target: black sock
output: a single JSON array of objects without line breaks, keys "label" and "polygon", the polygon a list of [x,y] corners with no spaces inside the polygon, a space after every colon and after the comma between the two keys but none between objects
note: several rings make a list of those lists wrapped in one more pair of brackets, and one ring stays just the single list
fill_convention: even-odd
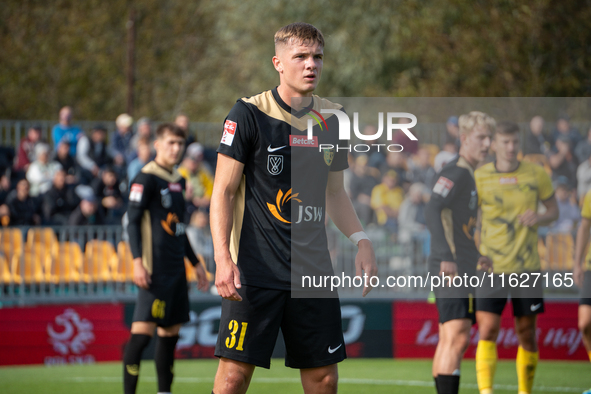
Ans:
[{"label": "black sock", "polygon": [[149,343],[152,336],[140,334],[132,334],[129,341],[126,346],[123,358],[124,392],[126,394],[135,394],[139,375],[139,369],[142,353],[144,349]]},{"label": "black sock", "polygon": [[437,378],[438,384],[438,394],[458,394],[459,390],[460,376],[458,375],[443,375],[439,374]]},{"label": "black sock", "polygon": [[170,392],[174,374],[173,372],[174,356],[176,344],[179,338],[179,335],[171,337],[164,337],[158,336],[156,344],[155,355],[154,357],[158,379],[158,392]]},{"label": "black sock", "polygon": [[437,376],[433,378],[435,383],[436,392],[439,394],[439,389],[438,376]]}]

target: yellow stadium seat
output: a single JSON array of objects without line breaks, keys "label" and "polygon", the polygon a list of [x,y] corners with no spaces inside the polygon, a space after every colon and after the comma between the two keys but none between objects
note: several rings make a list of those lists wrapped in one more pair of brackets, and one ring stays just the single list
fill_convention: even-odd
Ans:
[{"label": "yellow stadium seat", "polygon": [[57,257],[52,266],[51,279],[54,283],[65,282],[78,282],[80,279],[80,275],[83,259],[81,248],[77,242],[61,242],[58,247]]},{"label": "yellow stadium seat", "polygon": [[538,252],[540,260],[541,270],[546,272],[549,268],[548,258],[546,245],[545,245],[543,237],[539,237],[538,240]]},{"label": "yellow stadium seat", "polygon": [[548,234],[546,238],[546,245],[548,256],[549,269],[557,271],[571,271],[574,263],[574,241],[571,234]]},{"label": "yellow stadium seat", "polygon": [[26,283],[38,283],[52,280],[51,271],[51,267],[58,250],[58,243],[57,238],[54,232],[51,228],[30,228],[27,233],[27,237],[24,252],[24,271],[21,275],[23,276]]},{"label": "yellow stadium seat", "polygon": [[13,282],[20,283],[22,279],[17,272],[20,264],[20,260],[23,250],[23,237],[20,229],[8,228],[0,230],[0,237],[1,249],[9,269]]},{"label": "yellow stadium seat", "polygon": [[119,261],[118,267],[117,271],[113,275],[115,280],[120,282],[133,281],[133,257],[128,243],[124,241],[120,241],[117,247],[117,253]]},{"label": "yellow stadium seat", "polygon": [[6,258],[2,255],[0,255],[0,283],[3,284],[10,284],[12,281],[12,275],[10,271],[10,267]]},{"label": "yellow stadium seat", "polygon": [[82,270],[82,277],[85,282],[96,282],[103,281],[105,282],[113,280],[113,273],[117,271],[118,257],[112,244],[107,241],[95,240],[87,242],[84,256],[84,260]]}]

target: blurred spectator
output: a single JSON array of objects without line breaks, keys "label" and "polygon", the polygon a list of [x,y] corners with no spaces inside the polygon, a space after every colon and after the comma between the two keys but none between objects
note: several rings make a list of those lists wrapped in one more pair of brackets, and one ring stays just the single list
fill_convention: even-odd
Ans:
[{"label": "blurred spectator", "polygon": [[100,225],[105,224],[105,222],[102,210],[98,209],[98,205],[96,197],[90,192],[83,192],[81,198],[81,200],[77,208],[73,211],[68,220],[68,224],[73,226],[96,225]]},{"label": "blurred spectator", "polygon": [[555,182],[560,176],[567,178],[570,186],[575,188],[577,182],[576,175],[578,164],[576,158],[573,154],[571,148],[571,139],[566,135],[560,135],[556,141],[556,152],[549,157],[549,163],[552,170],[552,178]]},{"label": "blurred spectator", "polygon": [[115,165],[119,166],[123,166],[131,161],[130,157],[133,153],[131,146],[131,140],[133,136],[131,127],[133,123],[133,118],[126,113],[119,115],[116,119],[116,132],[113,134],[109,148],[109,152],[114,161]]},{"label": "blurred spectator", "polygon": [[144,140],[140,140],[138,143],[137,152],[137,157],[128,165],[127,170],[127,178],[130,183],[147,163],[151,160],[152,154],[148,141]]},{"label": "blurred spectator", "polygon": [[378,170],[372,167],[368,166],[368,156],[363,154],[356,157],[350,181],[350,197],[356,212],[361,222],[366,225],[373,221],[373,210],[371,206],[371,196],[373,188],[379,183],[380,175]]},{"label": "blurred spectator", "polygon": [[434,170],[437,174],[438,173],[440,172],[443,166],[454,159],[457,155],[457,153],[453,153],[445,150],[441,150],[436,156],[434,162]]},{"label": "blurred spectator", "polygon": [[209,222],[209,215],[207,211],[202,209],[198,209],[191,215],[190,224],[186,229],[187,236],[192,247],[196,251],[205,259],[206,266],[210,271],[215,269],[213,248],[213,244]]},{"label": "blurred spectator", "polygon": [[575,155],[580,163],[582,163],[588,159],[591,155],[591,126],[587,133],[587,138],[581,141],[576,145],[575,150]]},{"label": "blurred spectator", "polygon": [[556,234],[572,234],[575,230],[575,225],[581,218],[580,211],[573,197],[571,190],[571,186],[567,178],[560,176],[555,183],[555,192],[559,210],[559,216],[557,220],[548,227],[549,233]]},{"label": "blurred spectator", "polygon": [[371,205],[375,212],[378,224],[385,227],[393,234],[398,233],[398,219],[399,209],[404,199],[404,191],[398,184],[398,176],[395,170],[388,170],[382,177],[382,182],[373,188],[371,198]]},{"label": "blurred spectator", "polygon": [[99,124],[94,126],[91,132],[90,137],[85,135],[81,136],[78,145],[76,158],[77,162],[81,168],[81,176],[85,184],[90,183],[99,173],[100,169],[111,164],[112,159],[108,152],[106,141],[107,131],[103,125]]},{"label": "blurred spectator", "polygon": [[6,203],[10,213],[10,226],[16,226],[37,225],[41,224],[40,207],[39,201],[29,194],[30,189],[29,182],[25,179],[21,179],[17,184],[15,189],[7,196]]},{"label": "blurred spectator", "polygon": [[103,212],[105,217],[111,222],[119,222],[123,214],[123,198],[115,171],[111,168],[108,167],[100,172],[100,177],[94,180],[92,184],[94,195],[99,203],[99,210]]},{"label": "blurred spectator", "polygon": [[551,136],[551,144],[554,145],[560,136],[566,137],[570,143],[573,149],[583,138],[579,132],[576,128],[571,127],[569,119],[567,116],[562,116],[557,120],[556,127]]},{"label": "blurred spectator", "polygon": [[80,128],[71,124],[73,111],[70,106],[64,106],[59,113],[59,123],[52,128],[52,138],[54,149],[57,149],[59,142],[66,140],[70,142],[70,149],[69,153],[71,156],[75,156],[78,139],[83,131]]},{"label": "blurred spectator", "polygon": [[[402,152],[407,158],[411,155],[413,155],[417,153],[419,145],[417,140],[411,140],[401,129],[397,129],[396,133],[392,136],[392,143],[395,144],[401,145],[403,148]],[[407,118],[398,118],[398,124],[407,124],[411,123],[411,119]]]},{"label": "blurred spectator", "polygon": [[446,137],[443,144],[442,149],[443,151],[445,144],[452,144],[455,146],[455,150],[458,151],[460,146],[459,131],[459,121],[457,116],[450,116],[446,123]]},{"label": "blurred spectator", "polygon": [[526,131],[524,144],[523,145],[523,155],[534,154],[545,154],[549,151],[548,143],[543,133],[544,123],[544,119],[540,116],[534,116],[531,120],[529,125],[529,129]]},{"label": "blurred spectator", "polygon": [[186,179],[186,199],[192,203],[192,207],[186,207],[190,215],[196,208],[209,208],[213,187],[213,176],[211,172],[203,161],[203,146],[198,143],[193,143],[188,146],[183,160],[178,170],[181,175]]},{"label": "blurred spectator", "polygon": [[78,183],[78,168],[75,161],[74,157],[69,155],[70,145],[68,141],[64,140],[59,143],[56,155],[55,161],[59,163],[66,174],[66,178],[65,180],[68,185],[74,185]]},{"label": "blurred spectator", "polygon": [[40,126],[34,126],[29,129],[25,138],[21,139],[18,150],[17,159],[15,166],[15,170],[20,171],[26,172],[31,162],[35,161],[35,148],[37,144],[41,141],[41,131],[42,131]]},{"label": "blurred spectator", "polygon": [[26,174],[26,177],[30,184],[30,195],[34,197],[47,191],[51,188],[52,181],[56,171],[62,167],[58,162],[49,160],[50,146],[44,143],[38,143],[35,149],[36,160],[30,164]]},{"label": "blurred spectator", "polygon": [[0,177],[0,205],[4,204],[8,195],[11,191],[10,186],[11,188],[10,180],[9,176],[6,174],[1,174]]},{"label": "blurred spectator", "polygon": [[577,170],[577,195],[581,204],[587,191],[591,190],[591,155],[589,158],[580,164]]},{"label": "blurred spectator", "polygon": [[195,136],[191,133],[190,128],[190,123],[189,118],[186,114],[181,113],[176,116],[174,124],[175,123],[179,128],[185,132],[187,138],[186,140],[186,144],[187,148],[190,144],[196,142],[196,140]]},{"label": "blurred spectator", "polygon": [[429,193],[430,189],[427,189],[423,183],[414,183],[410,186],[408,194],[400,206],[399,221],[399,238],[400,242],[409,242],[414,239],[420,241],[424,255],[429,255],[429,233],[426,227],[425,210],[426,204],[429,198]]},{"label": "blurred spectator", "polygon": [[130,155],[134,158],[133,159],[137,158],[138,152],[138,147],[141,141],[147,142],[148,146],[152,154],[153,148],[154,136],[152,132],[152,127],[150,119],[146,117],[142,117],[136,122],[137,128],[137,132],[133,136],[131,140],[131,148],[134,154]]},{"label": "blurred spectator", "polygon": [[73,188],[66,185],[66,173],[62,168],[55,173],[51,189],[43,195],[42,209],[44,222],[48,224],[59,225],[63,225],[67,224],[70,215],[78,205],[80,201]]},{"label": "blurred spectator", "polygon": [[[374,168],[380,168],[384,164],[386,155],[385,154],[387,151],[385,146],[372,146],[372,144],[379,144],[380,142],[378,138],[374,138],[370,140],[360,140],[359,143],[365,144],[369,145],[370,149],[368,152],[359,153],[357,152],[353,152],[353,156],[357,157],[360,155],[367,155],[368,159],[367,165]],[[375,136],[378,130],[374,125],[367,125],[362,129],[362,134],[366,136],[370,135]]]},{"label": "blurred spectator", "polygon": [[386,158],[385,162],[380,169],[380,172],[382,175],[391,170],[394,170],[397,174],[398,184],[402,185],[407,181],[406,170],[407,172],[406,161],[406,156],[400,152],[388,152]]},{"label": "blurred spectator", "polygon": [[420,148],[417,153],[413,158],[411,162],[411,167],[407,174],[408,178],[411,183],[419,182],[423,184],[430,190],[434,186],[436,173],[434,169],[430,163],[430,159],[431,159],[429,150],[424,148]]}]

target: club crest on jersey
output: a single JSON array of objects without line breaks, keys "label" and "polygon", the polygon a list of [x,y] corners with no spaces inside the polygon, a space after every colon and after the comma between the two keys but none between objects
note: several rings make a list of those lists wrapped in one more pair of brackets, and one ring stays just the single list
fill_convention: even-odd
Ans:
[{"label": "club crest on jersey", "polygon": [[469,208],[470,210],[474,210],[476,208],[478,199],[477,192],[478,191],[474,190],[472,191],[471,192],[471,197],[469,203]]},{"label": "club crest on jersey", "polygon": [[162,206],[167,209],[171,207],[172,205],[172,197],[168,188],[160,190]]},{"label": "club crest on jersey", "polygon": [[331,165],[334,158],[334,148],[325,148],[327,149],[323,149],[324,156],[324,160],[328,167],[329,166]]},{"label": "club crest on jersey", "polygon": [[268,158],[267,168],[270,174],[273,175],[277,175],[281,173],[283,169],[283,156],[281,155],[269,155]]}]

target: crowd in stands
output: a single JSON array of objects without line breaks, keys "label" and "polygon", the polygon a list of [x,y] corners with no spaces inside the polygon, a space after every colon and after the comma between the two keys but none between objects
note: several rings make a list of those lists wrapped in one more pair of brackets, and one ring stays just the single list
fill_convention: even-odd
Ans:
[{"label": "crowd in stands", "polygon": [[[59,122],[51,131],[51,141],[43,141],[40,127],[31,127],[14,150],[14,161],[0,171],[0,223],[5,226],[119,224],[126,209],[129,184],[145,164],[153,158],[154,125],[149,118],[141,118],[136,122],[127,113],[116,117],[116,131],[109,136],[105,127],[99,123],[86,132],[73,124],[71,107],[63,107],[59,113]],[[460,146],[458,118],[452,115],[446,123],[446,135],[440,144],[421,144],[408,138],[400,131],[393,136],[393,143],[404,147],[403,152],[392,152],[371,144],[378,141],[365,141],[371,149],[363,153],[352,152],[349,157],[350,168],[346,171],[346,187],[360,219],[365,226],[380,228],[393,240],[406,241],[419,238],[428,251],[428,235],[425,224],[424,209],[440,169],[457,155]],[[560,219],[540,233],[573,233],[580,218],[579,204],[591,185],[591,128],[584,134],[572,126],[568,118],[563,116],[553,125],[545,125],[543,117],[534,116],[523,134],[521,158],[541,164],[552,177],[560,210]],[[199,144],[190,129],[188,116],[178,115],[174,122],[188,134],[186,151],[178,169],[186,181],[187,210],[185,220],[195,225],[198,230],[207,233],[209,205],[212,193],[216,150]],[[367,126],[362,132],[367,135],[375,135],[375,126]]]}]

